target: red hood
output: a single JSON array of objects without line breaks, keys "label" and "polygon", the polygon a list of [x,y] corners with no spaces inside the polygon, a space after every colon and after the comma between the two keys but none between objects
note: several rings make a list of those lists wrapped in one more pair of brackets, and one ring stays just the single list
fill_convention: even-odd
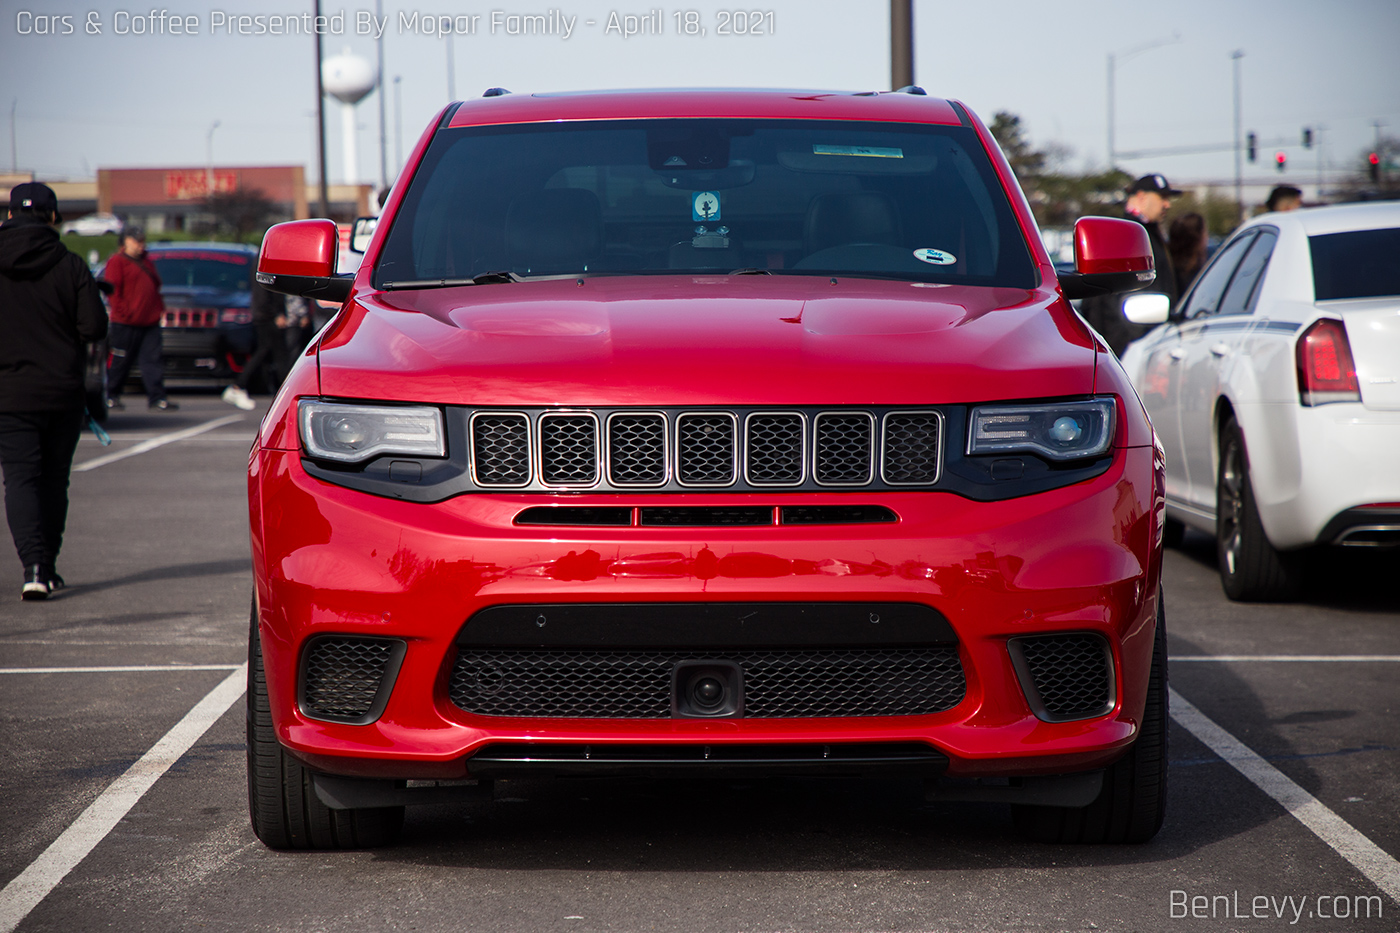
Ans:
[{"label": "red hood", "polygon": [[1094,352],[1087,335],[1067,307],[1049,290],[975,288],[842,278],[836,286],[823,276],[606,276],[602,277],[437,289],[359,294],[326,336],[320,348],[321,392],[327,396],[490,406],[899,405],[1087,394],[1093,390]]}]

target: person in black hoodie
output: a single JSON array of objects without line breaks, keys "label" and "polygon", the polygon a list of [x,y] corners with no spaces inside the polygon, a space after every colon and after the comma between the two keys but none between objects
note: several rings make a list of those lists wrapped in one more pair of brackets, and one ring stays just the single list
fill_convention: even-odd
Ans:
[{"label": "person in black hoodie", "polygon": [[[1146,229],[1153,253],[1156,279],[1148,291],[1165,294],[1174,307],[1179,296],[1175,274],[1160,224],[1174,197],[1180,196],[1182,192],[1171,187],[1166,178],[1159,173],[1140,177],[1128,187],[1124,211],[1125,218],[1142,224]],[[1080,313],[1106,340],[1115,354],[1121,355],[1128,344],[1146,334],[1152,326],[1133,324],[1122,313],[1123,293],[1085,298],[1080,305]]]},{"label": "person in black hoodie", "polygon": [[46,185],[31,182],[16,186],[10,193],[9,219],[0,225],[0,464],[3,468],[6,516],[24,571],[22,599],[44,599],[64,584],[55,567],[66,522],[70,465],[86,418],[84,383],[85,344],[101,339],[107,332],[107,317],[96,282],[84,261],[62,244],[55,225],[61,221],[54,192]]}]

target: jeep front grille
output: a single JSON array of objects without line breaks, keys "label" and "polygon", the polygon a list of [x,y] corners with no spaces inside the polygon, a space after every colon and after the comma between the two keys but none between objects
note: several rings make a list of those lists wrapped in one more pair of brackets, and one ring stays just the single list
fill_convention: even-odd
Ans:
[{"label": "jeep front grille", "polygon": [[942,470],[944,434],[941,410],[694,410],[534,409],[518,411],[477,410],[468,417],[472,483],[479,488],[572,489],[627,491],[830,489],[861,487],[929,487],[938,483]]}]

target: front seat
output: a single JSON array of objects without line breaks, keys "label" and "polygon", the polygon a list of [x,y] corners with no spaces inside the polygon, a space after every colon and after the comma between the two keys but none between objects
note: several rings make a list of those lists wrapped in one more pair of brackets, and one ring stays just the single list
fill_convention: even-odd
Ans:
[{"label": "front seat", "polygon": [[505,225],[506,248],[513,271],[524,274],[563,274],[587,271],[590,263],[596,262],[603,249],[603,229],[600,204],[596,195],[584,189],[563,188],[545,190],[516,199],[508,209]]},{"label": "front seat", "polygon": [[808,209],[804,229],[804,242],[807,255],[835,246],[855,244],[877,244],[898,246],[903,243],[898,213],[891,199],[882,192],[859,192],[822,194],[813,199]]}]

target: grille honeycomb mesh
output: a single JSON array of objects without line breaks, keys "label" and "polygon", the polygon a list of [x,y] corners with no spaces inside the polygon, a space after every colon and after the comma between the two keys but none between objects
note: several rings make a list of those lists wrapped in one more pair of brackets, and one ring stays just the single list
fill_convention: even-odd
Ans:
[{"label": "grille honeycomb mesh", "polygon": [[687,414],[677,418],[678,444],[678,475],[681,482],[694,485],[726,485],[735,481],[735,425],[733,417],[727,414]]},{"label": "grille honeycomb mesh", "polygon": [[777,413],[753,415],[746,420],[746,471],[748,481],[756,485],[791,485],[800,483],[803,478],[803,454],[805,427],[802,417],[798,414]]},{"label": "grille honeycomb mesh", "polygon": [[548,484],[592,484],[598,480],[598,436],[596,419],[591,414],[552,414],[541,417],[541,479]]},{"label": "grille honeycomb mesh", "polygon": [[835,414],[825,413],[818,416],[815,429],[816,461],[815,475],[818,482],[825,484],[864,484],[871,481],[873,419],[865,413]]},{"label": "grille honeycomb mesh", "polygon": [[529,420],[524,414],[489,414],[476,416],[472,425],[473,447],[476,481],[482,485],[524,485],[530,481],[529,438]]},{"label": "grille honeycomb mesh", "polygon": [[626,414],[614,416],[608,423],[609,481],[617,485],[659,485],[666,480],[665,455],[665,417],[659,414]]},{"label": "grille honeycomb mesh", "polygon": [[1086,717],[1103,713],[1111,700],[1111,669],[1103,640],[1098,635],[1080,633],[1074,634],[1023,638],[1018,641],[1036,690],[1047,713],[1057,718],[1070,719]]},{"label": "grille honeycomb mesh", "polygon": [[371,710],[390,660],[398,643],[392,640],[346,637],[319,638],[308,649],[303,662],[303,677],[302,706],[310,714],[323,717],[358,718],[367,715]]},{"label": "grille honeycomb mesh", "polygon": [[891,484],[910,485],[932,484],[938,479],[939,419],[935,413],[929,412],[892,413],[885,420],[883,470],[885,480]]},{"label": "grille honeycomb mesh", "polygon": [[921,715],[949,710],[963,699],[967,688],[955,645],[912,648],[849,648],[705,650],[703,654],[647,649],[463,649],[456,660],[449,689],[452,702],[464,710],[481,715],[597,719],[655,719],[671,717],[672,670],[676,662],[690,659],[733,660],[742,666],[746,718],[783,718]]},{"label": "grille honeycomb mesh", "polygon": [[938,483],[941,465],[942,421],[938,410],[897,411],[886,414],[862,410],[738,411],[680,411],[602,410],[478,411],[470,417],[472,477],[480,487],[602,487],[621,491],[629,488],[722,487],[786,487],[929,486]]}]

